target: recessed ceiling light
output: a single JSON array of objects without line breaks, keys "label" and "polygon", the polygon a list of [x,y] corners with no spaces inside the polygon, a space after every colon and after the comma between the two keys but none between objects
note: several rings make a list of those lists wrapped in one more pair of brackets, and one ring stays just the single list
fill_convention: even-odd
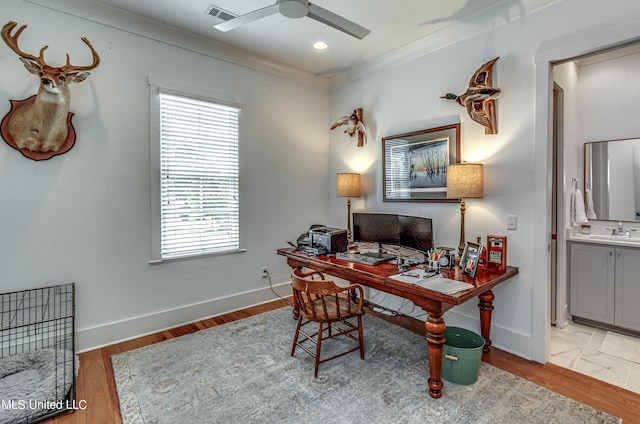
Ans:
[{"label": "recessed ceiling light", "polygon": [[313,47],[318,50],[323,50],[327,48],[328,46],[327,42],[319,41],[313,44]]}]

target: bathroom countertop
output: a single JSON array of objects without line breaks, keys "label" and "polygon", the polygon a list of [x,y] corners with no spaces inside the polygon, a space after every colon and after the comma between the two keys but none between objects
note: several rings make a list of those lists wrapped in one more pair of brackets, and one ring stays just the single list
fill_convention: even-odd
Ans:
[{"label": "bathroom countertop", "polygon": [[640,248],[640,238],[636,237],[621,237],[593,234],[569,234],[567,237],[567,241],[582,242],[587,243],[600,244],[623,247],[633,247]]}]

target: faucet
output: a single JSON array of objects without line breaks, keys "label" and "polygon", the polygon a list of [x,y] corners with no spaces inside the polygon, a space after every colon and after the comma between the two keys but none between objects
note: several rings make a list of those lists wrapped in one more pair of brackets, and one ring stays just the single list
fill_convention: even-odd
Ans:
[{"label": "faucet", "polygon": [[619,222],[617,228],[612,229],[612,236],[623,236],[624,234],[624,228],[622,222]]},{"label": "faucet", "polygon": [[636,229],[635,228],[629,229],[625,229],[622,222],[619,222],[616,228],[612,228],[611,230],[612,230],[611,236],[626,237],[630,237],[631,235],[631,231],[636,231]]}]

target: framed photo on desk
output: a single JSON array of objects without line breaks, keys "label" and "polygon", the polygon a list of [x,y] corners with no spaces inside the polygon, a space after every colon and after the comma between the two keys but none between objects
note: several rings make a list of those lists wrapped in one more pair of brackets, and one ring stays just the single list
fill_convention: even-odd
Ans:
[{"label": "framed photo on desk", "polygon": [[460,262],[460,266],[463,273],[468,275],[473,278],[475,275],[477,270],[479,259],[482,249],[482,245],[478,243],[466,242],[465,247],[462,254]]}]

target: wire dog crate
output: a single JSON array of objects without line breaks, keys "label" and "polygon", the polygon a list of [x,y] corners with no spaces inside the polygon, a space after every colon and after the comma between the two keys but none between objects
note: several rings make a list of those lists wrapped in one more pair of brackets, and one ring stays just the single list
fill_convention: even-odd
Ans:
[{"label": "wire dog crate", "polygon": [[35,423],[65,412],[70,409],[75,409],[75,392],[76,368],[74,339],[75,329],[75,287],[73,283],[48,287],[0,294],[0,424]]}]

